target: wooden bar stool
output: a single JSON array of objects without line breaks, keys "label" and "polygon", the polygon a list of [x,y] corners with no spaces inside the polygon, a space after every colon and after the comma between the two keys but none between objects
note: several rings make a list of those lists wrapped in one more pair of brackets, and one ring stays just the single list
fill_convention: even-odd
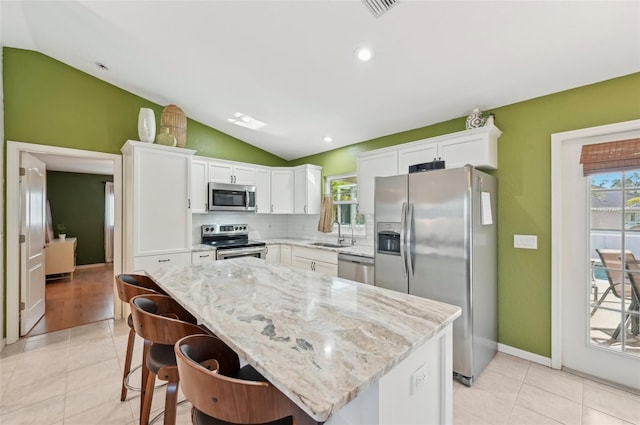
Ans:
[{"label": "wooden bar stool", "polygon": [[164,425],[175,425],[177,404],[177,390],[179,379],[174,349],[174,344],[183,337],[194,334],[205,334],[204,330],[195,324],[196,319],[174,300],[166,295],[151,294],[137,296],[131,299],[130,306],[135,332],[145,340],[143,354],[142,379],[142,392],[140,418],[140,425],[148,425],[156,377],[167,382],[164,415]]},{"label": "wooden bar stool", "polygon": [[[119,299],[123,302],[129,304],[131,298],[138,295],[164,293],[156,283],[152,279],[145,275],[127,274],[115,275],[115,281]],[[138,366],[131,370],[131,363],[135,340],[135,332],[130,314],[127,319],[127,323],[130,329],[129,332],[123,374],[121,393],[121,401],[125,400],[129,389],[139,391],[142,389],[129,385],[129,379],[131,374],[141,366]]]},{"label": "wooden bar stool", "polygon": [[249,364],[241,368],[237,354],[220,339],[211,335],[192,335],[180,339],[175,345],[175,352],[182,391],[193,406],[192,415],[192,424],[197,425],[262,424],[274,425],[308,425],[317,423],[286,396],[271,384]]}]

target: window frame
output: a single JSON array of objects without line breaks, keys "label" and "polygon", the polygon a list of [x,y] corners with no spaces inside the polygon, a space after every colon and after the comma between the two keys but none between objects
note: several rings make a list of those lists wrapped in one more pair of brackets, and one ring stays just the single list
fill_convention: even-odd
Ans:
[{"label": "window frame", "polygon": [[[357,178],[357,171],[350,172],[332,175],[328,175],[324,177],[325,186],[324,187],[324,195],[331,195],[334,205],[355,205],[356,209],[356,214],[359,214],[359,208],[358,199],[354,202],[340,201],[336,201],[331,190],[331,182],[334,180],[338,180],[352,178]],[[346,238],[353,228],[353,236],[366,237],[366,221],[362,225],[352,224],[348,226],[344,225],[341,226],[341,237]],[[332,211],[332,217],[333,219],[331,235],[338,235],[338,227],[335,223],[335,218]],[[356,179],[356,194],[359,187]]]}]

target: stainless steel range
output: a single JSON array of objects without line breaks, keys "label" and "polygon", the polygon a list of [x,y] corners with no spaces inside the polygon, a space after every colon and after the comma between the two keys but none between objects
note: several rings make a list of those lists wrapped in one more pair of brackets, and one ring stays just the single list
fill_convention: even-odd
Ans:
[{"label": "stainless steel range", "polygon": [[213,224],[201,226],[202,243],[216,247],[216,259],[219,260],[251,256],[263,259],[266,257],[267,249],[265,242],[253,241],[248,240],[248,228],[247,224]]}]

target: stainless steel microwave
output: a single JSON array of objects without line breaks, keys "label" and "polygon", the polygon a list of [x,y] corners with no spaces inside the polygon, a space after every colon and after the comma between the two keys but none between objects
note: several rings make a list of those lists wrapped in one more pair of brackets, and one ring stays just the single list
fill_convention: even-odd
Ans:
[{"label": "stainless steel microwave", "polygon": [[208,182],[208,211],[241,211],[256,212],[256,186],[236,184],[231,184],[212,182]]}]

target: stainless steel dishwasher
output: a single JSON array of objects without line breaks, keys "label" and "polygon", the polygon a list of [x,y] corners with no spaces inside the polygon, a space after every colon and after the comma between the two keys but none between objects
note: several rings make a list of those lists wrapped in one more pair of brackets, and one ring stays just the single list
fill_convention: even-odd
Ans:
[{"label": "stainless steel dishwasher", "polygon": [[374,283],[374,259],[369,257],[360,256],[351,254],[338,253],[338,277],[373,285]]}]

